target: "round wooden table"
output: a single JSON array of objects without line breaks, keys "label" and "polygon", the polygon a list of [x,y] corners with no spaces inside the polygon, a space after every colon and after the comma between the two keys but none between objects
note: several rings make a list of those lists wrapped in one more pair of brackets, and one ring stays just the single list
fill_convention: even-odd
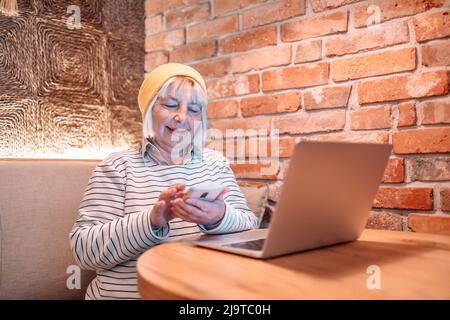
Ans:
[{"label": "round wooden table", "polygon": [[259,260],[199,247],[185,242],[172,242],[163,244],[149,250],[139,257],[137,267],[139,292],[143,299],[388,299],[450,299],[450,236],[375,230],[365,230],[357,241],[304,252],[266,260]]}]

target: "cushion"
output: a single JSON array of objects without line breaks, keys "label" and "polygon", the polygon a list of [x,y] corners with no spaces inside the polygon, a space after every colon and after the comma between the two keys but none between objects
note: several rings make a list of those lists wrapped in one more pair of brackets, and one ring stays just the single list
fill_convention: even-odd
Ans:
[{"label": "cushion", "polygon": [[239,186],[246,199],[249,207],[254,213],[258,219],[258,226],[261,223],[267,203],[268,195],[268,187],[264,185],[259,187],[247,186]]},{"label": "cushion", "polygon": [[92,271],[81,271],[81,289],[68,290],[66,282],[70,275],[66,273],[68,267],[76,265],[70,248],[69,235],[73,225],[78,216],[78,208],[90,176],[98,161],[80,160],[17,160],[0,160],[0,205],[0,299],[83,299],[87,286],[96,274]]}]

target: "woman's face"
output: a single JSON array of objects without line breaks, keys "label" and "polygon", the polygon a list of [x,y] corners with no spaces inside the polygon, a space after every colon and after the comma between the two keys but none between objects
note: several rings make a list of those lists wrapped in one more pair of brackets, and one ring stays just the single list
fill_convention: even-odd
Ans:
[{"label": "woman's face", "polygon": [[200,103],[195,103],[194,95],[194,90],[189,82],[183,81],[174,91],[173,82],[169,85],[166,96],[158,98],[153,109],[152,118],[153,123],[154,137],[157,143],[163,148],[168,151],[175,147],[182,139],[187,139],[187,136],[192,139],[197,130],[201,130],[201,107]]}]

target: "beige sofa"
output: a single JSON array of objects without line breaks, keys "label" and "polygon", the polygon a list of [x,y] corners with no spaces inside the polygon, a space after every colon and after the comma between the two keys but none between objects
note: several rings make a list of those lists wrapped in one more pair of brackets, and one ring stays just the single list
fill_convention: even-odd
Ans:
[{"label": "beige sofa", "polygon": [[[69,243],[69,233],[78,214],[78,208],[85,189],[92,171],[99,161],[57,160],[10,160],[0,159],[0,299],[83,299],[86,288],[88,284],[94,276],[94,271],[81,271],[81,289],[69,289],[66,284],[69,277],[75,273],[68,267],[75,265]],[[66,273],[69,268],[70,274]]]},{"label": "beige sofa", "polygon": [[[79,160],[36,160],[0,159],[0,299],[83,299],[87,285],[95,275],[93,271],[81,271],[81,289],[69,289],[66,283],[72,274],[67,272],[71,266],[76,266],[69,246],[69,233],[78,214],[78,208],[90,176],[94,168],[101,161]],[[250,207],[262,220],[267,200],[267,188],[257,188],[241,187]]]}]

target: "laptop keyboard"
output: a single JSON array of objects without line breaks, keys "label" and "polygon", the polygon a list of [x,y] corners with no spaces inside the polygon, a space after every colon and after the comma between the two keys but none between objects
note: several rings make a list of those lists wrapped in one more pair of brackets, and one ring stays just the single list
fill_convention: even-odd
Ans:
[{"label": "laptop keyboard", "polygon": [[223,246],[227,246],[229,247],[245,249],[259,251],[257,250],[262,250],[265,240],[266,239],[259,239],[255,240],[240,242],[228,244],[224,244]]}]

